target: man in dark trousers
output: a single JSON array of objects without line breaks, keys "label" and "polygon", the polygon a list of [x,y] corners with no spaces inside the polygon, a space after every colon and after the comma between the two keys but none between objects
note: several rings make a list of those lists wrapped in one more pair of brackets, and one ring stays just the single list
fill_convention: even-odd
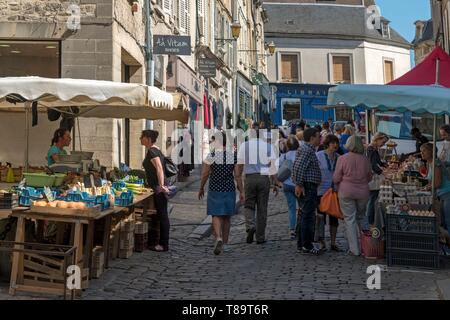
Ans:
[{"label": "man in dark trousers", "polygon": [[315,219],[318,200],[317,190],[321,182],[321,172],[318,160],[316,156],[316,150],[320,143],[320,132],[314,128],[309,128],[304,131],[304,138],[305,142],[300,148],[297,153],[292,172],[292,180],[296,186],[295,191],[301,211],[301,220],[299,228],[298,243],[297,242],[298,251],[305,254],[311,254],[316,255],[320,254],[320,250],[314,247],[313,243],[314,237]]}]

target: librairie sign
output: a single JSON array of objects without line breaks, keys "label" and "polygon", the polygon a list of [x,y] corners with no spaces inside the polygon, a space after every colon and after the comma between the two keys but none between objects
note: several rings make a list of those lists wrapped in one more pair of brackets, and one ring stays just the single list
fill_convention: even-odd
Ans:
[{"label": "librairie sign", "polygon": [[216,61],[212,59],[204,58],[200,58],[198,61],[199,73],[205,77],[215,77],[216,75]]},{"label": "librairie sign", "polygon": [[191,55],[191,36],[183,36],[161,35],[154,35],[153,39],[154,51],[155,54],[181,55]]}]

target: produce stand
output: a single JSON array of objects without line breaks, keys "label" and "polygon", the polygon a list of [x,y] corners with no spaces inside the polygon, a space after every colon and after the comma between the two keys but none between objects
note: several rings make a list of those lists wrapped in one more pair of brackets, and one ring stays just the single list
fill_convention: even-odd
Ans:
[{"label": "produce stand", "polygon": [[[402,191],[394,191],[393,178],[390,184],[384,185],[380,193],[380,203],[388,201],[389,204],[385,206],[387,221],[386,230],[388,262],[389,265],[408,265],[418,267],[439,268],[439,253],[437,245],[439,213],[433,212],[430,199],[435,195],[433,174],[432,189],[428,196],[428,200],[423,203],[417,202],[418,194],[417,184],[413,183],[407,176],[396,182],[398,186],[404,187]],[[392,85],[385,86],[381,85],[340,85],[330,89],[327,102],[328,106],[364,107],[369,110],[393,110],[401,112],[408,111],[419,113],[431,113],[434,117],[434,128],[433,141],[436,146],[436,116],[450,115],[450,89],[444,88],[438,85],[424,86]],[[418,227],[410,230],[398,227],[406,225],[424,226],[428,223],[428,227],[435,226],[428,234]],[[418,243],[424,242],[427,235],[431,250],[425,253]],[[436,151],[433,147],[433,160],[436,160]],[[423,234],[422,238],[414,237]],[[406,182],[402,180],[406,177]]]},{"label": "produce stand", "polygon": [[[109,264],[112,232],[127,234],[128,239],[115,239],[119,242],[120,258],[128,258],[133,251],[134,239],[134,228],[139,229],[139,236],[145,232],[142,222],[139,227],[134,222],[135,206],[154,195],[152,190],[136,194],[134,198],[121,197],[114,203],[109,199],[108,208],[104,207],[105,201],[101,202],[102,211],[93,210],[88,200],[83,199],[84,203],[79,209],[65,205],[60,207],[50,206],[51,200],[44,207],[36,202],[42,202],[40,192],[29,189],[22,202],[31,207],[19,210],[11,209],[1,211],[0,216],[17,218],[17,227],[13,247],[8,249],[13,252],[10,288],[10,294],[20,291],[63,293],[61,284],[56,282],[61,280],[60,272],[53,277],[54,271],[46,269],[47,258],[41,256],[38,262],[31,263],[25,258],[29,256],[24,250],[25,244],[25,220],[36,220],[38,244],[44,246],[43,239],[44,221],[55,222],[57,227],[56,244],[49,245],[49,249],[63,245],[65,224],[71,225],[70,245],[63,253],[73,253],[73,261],[82,268],[82,288],[87,288],[89,279],[93,277],[98,277]],[[79,79],[53,79],[34,77],[18,77],[16,78],[0,78],[0,113],[24,113],[26,135],[24,172],[32,172],[28,162],[28,154],[30,115],[33,106],[39,112],[45,112],[49,109],[55,110],[70,117],[99,118],[173,120],[188,122],[189,112],[185,104],[179,109],[180,94],[169,94],[156,88],[144,85]],[[59,202],[76,202],[81,200],[65,199]],[[97,206],[95,197],[99,195],[95,192],[90,195]],[[114,231],[113,222],[117,223],[120,228]],[[75,114],[70,107],[77,107],[79,112]],[[95,235],[101,236],[101,241],[95,241]],[[102,234],[96,233],[97,227],[101,227]],[[96,242],[101,242],[101,247],[94,247]],[[30,264],[33,271],[30,276]],[[44,250],[47,254],[52,250]],[[86,231],[85,242],[83,235]]]},{"label": "produce stand", "polygon": [[[102,246],[104,249],[104,268],[108,268],[110,255],[109,250],[110,246],[111,226],[111,221],[114,219],[119,222],[134,213],[134,206],[154,195],[152,190],[136,196],[131,204],[125,207],[112,207],[103,211],[65,209],[49,207],[41,207],[21,208],[21,210],[5,210],[1,212],[6,216],[11,216],[17,219],[17,227],[15,237],[15,242],[13,253],[10,289],[10,294],[13,295],[18,291],[31,291],[35,292],[39,287],[40,292],[55,293],[61,293],[61,285],[57,288],[49,282],[56,279],[51,278],[43,281],[24,279],[25,275],[33,275],[38,279],[40,275],[45,276],[42,272],[43,265],[33,264],[31,267],[29,262],[24,259],[26,253],[21,250],[25,241],[25,220],[32,219],[38,222],[43,221],[49,221],[58,223],[58,234],[62,234],[63,230],[64,224],[70,224],[74,230],[69,243],[74,249],[74,262],[82,269],[85,276],[82,284],[82,289],[86,289],[88,285],[88,280],[92,278],[93,266],[94,235],[96,224],[101,223],[103,226]],[[83,225],[87,226],[86,240],[83,243]],[[38,228],[38,238],[42,238],[42,228]],[[56,245],[61,245],[59,240]],[[33,282],[33,286],[29,285]],[[25,266],[28,271],[25,271]]]}]

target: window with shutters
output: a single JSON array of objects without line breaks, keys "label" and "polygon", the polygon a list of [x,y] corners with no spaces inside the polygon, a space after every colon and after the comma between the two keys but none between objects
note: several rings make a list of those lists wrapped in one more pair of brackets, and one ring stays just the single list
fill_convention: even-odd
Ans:
[{"label": "window with shutters", "polygon": [[384,76],[385,84],[392,82],[394,79],[394,62],[389,60],[384,60]]},{"label": "window with shutters", "polygon": [[178,15],[179,19],[179,28],[181,33],[189,35],[190,33],[190,19],[189,12],[190,4],[190,0],[179,0],[179,11]]},{"label": "window with shutters", "polygon": [[299,55],[295,53],[291,54],[284,53],[282,54],[281,55],[281,78],[282,82],[300,82],[299,71]]},{"label": "window with shutters", "polygon": [[343,84],[350,83],[352,82],[351,71],[351,65],[350,60],[351,62],[350,56],[333,56],[332,58],[333,72],[332,70],[333,78],[333,82],[337,84]]},{"label": "window with shutters", "polygon": [[207,41],[206,36],[206,16],[205,11],[206,11],[205,7],[206,3],[205,4],[206,0],[197,0],[197,10],[199,22],[200,35],[204,36],[205,40],[205,42]]},{"label": "window with shutters", "polygon": [[172,15],[172,0],[161,0],[163,9],[164,12],[170,15]]}]

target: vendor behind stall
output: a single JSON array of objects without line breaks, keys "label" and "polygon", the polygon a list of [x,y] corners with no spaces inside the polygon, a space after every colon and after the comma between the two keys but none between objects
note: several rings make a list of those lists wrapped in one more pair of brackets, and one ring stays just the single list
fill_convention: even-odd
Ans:
[{"label": "vendor behind stall", "polygon": [[63,148],[70,145],[71,141],[70,131],[64,128],[60,128],[55,131],[53,138],[51,142],[51,146],[48,151],[46,160],[47,158],[48,166],[49,166],[53,164],[59,160],[59,155],[64,154],[62,155],[66,155],[67,153]]},{"label": "vendor behind stall", "polygon": [[[436,164],[434,173],[435,177],[434,185],[436,189],[436,194],[442,202],[442,219],[444,223],[444,227],[448,230],[450,229],[450,173],[448,169],[444,166],[441,160],[436,159]],[[427,178],[430,182],[430,186],[433,176],[432,170],[433,166],[433,143],[427,143],[421,146],[422,159],[427,161],[428,169],[428,174]]]}]

